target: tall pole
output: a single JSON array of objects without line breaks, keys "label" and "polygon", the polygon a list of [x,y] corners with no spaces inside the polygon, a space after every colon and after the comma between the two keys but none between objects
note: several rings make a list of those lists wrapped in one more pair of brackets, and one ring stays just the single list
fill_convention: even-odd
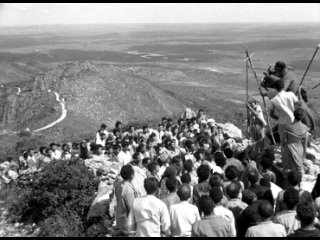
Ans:
[{"label": "tall pole", "polygon": [[[249,95],[248,92],[248,60],[244,61],[246,62],[246,105],[247,107]],[[246,107],[247,110],[247,131],[249,135],[249,126],[250,122],[249,115],[249,111]]]},{"label": "tall pole", "polygon": [[[320,44],[319,44],[316,49],[310,61],[304,74],[300,82],[299,87],[301,86],[308,71],[310,67],[312,62],[313,62],[314,57],[315,57],[317,52],[320,47]],[[299,88],[296,93],[297,95],[297,93],[299,90]]]},{"label": "tall pole", "polygon": [[259,91],[261,96],[263,100],[264,107],[266,111],[267,121],[268,125],[270,129],[271,136],[273,144],[276,146],[276,141],[275,141],[271,126],[270,120],[269,118],[269,114],[266,106],[266,102],[263,93],[262,95],[262,91],[259,80],[253,66],[250,55],[249,55],[246,44],[245,46],[247,59],[247,63],[248,62],[250,67],[254,74],[255,78],[258,83]]}]

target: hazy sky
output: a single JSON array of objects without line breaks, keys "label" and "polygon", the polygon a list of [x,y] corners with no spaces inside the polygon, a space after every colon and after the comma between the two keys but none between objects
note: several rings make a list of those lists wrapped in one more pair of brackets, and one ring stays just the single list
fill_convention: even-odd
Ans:
[{"label": "hazy sky", "polygon": [[174,23],[229,22],[320,22],[320,4],[314,3],[283,3],[279,4],[271,3],[225,3],[197,3],[118,3],[21,3],[4,3],[0,5],[0,25],[23,25],[46,24],[87,24],[110,23]]}]

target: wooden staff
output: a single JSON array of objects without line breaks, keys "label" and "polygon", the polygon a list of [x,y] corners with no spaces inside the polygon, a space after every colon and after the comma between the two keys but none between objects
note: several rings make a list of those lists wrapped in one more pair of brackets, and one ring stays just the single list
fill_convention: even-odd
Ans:
[{"label": "wooden staff", "polygon": [[320,86],[320,83],[318,84],[311,89],[313,89],[318,88],[316,87]]},{"label": "wooden staff", "polygon": [[269,116],[268,110],[266,106],[266,102],[263,94],[262,93],[262,92],[259,80],[255,71],[253,65],[251,61],[251,58],[248,52],[248,50],[246,45],[245,43],[246,54],[249,65],[254,74],[255,78],[258,83],[259,91],[261,96],[263,100],[264,107],[266,110],[267,122],[270,129],[271,136],[273,144],[276,146],[276,142],[273,135],[273,131],[272,130],[270,121]]},{"label": "wooden staff", "polygon": [[[310,67],[312,62],[313,62],[314,57],[315,57],[317,52],[320,47],[320,44],[319,44],[316,49],[310,61],[304,74],[300,82],[299,87],[301,86],[308,71]],[[296,94],[298,93],[299,89],[298,87]]]}]

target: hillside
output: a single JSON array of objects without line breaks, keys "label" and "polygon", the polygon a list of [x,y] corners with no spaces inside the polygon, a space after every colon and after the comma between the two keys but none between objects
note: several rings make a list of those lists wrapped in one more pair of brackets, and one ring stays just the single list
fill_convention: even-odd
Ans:
[{"label": "hillside", "polygon": [[[47,125],[59,118],[61,114],[61,108],[53,93],[56,92],[60,94],[60,98],[65,100],[67,116],[61,123],[49,129],[39,132],[43,141],[74,139],[87,134],[92,134],[103,121],[112,129],[117,120],[120,120],[126,124],[147,121],[158,120],[163,116],[172,116],[182,110],[184,105],[179,101],[165,91],[157,87],[150,81],[146,78],[133,73],[133,70],[113,64],[93,64],[86,61],[84,62],[69,62],[60,64],[55,68],[45,73],[36,76],[33,84],[32,91],[27,91],[17,95],[15,91],[7,91],[8,93],[2,96],[5,100],[0,108],[1,130],[7,130],[20,131],[26,128],[33,130]],[[2,140],[6,138],[4,134]]]}]

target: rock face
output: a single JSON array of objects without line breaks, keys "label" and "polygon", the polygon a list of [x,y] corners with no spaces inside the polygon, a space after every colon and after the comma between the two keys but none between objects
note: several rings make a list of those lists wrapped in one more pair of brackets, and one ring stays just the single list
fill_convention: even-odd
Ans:
[{"label": "rock face", "polygon": [[163,116],[171,116],[181,110],[183,106],[179,101],[154,85],[154,76],[150,74],[150,78],[146,78],[146,73],[139,74],[140,68],[127,68],[122,66],[110,64],[103,64],[95,65],[87,61],[83,62],[69,62],[58,65],[57,67],[45,73],[35,76],[32,92],[22,93],[18,96],[12,93],[7,99],[5,107],[1,109],[0,116],[1,123],[4,128],[8,127],[19,131],[26,128],[33,130],[47,125],[59,118],[61,114],[61,107],[55,98],[53,92],[60,93],[60,98],[65,100],[68,113],[67,118],[51,129],[45,130],[45,133],[50,133],[51,136],[65,135],[65,139],[82,133],[95,131],[98,126],[104,122],[112,129],[116,121],[120,120],[125,123],[159,119]]}]

